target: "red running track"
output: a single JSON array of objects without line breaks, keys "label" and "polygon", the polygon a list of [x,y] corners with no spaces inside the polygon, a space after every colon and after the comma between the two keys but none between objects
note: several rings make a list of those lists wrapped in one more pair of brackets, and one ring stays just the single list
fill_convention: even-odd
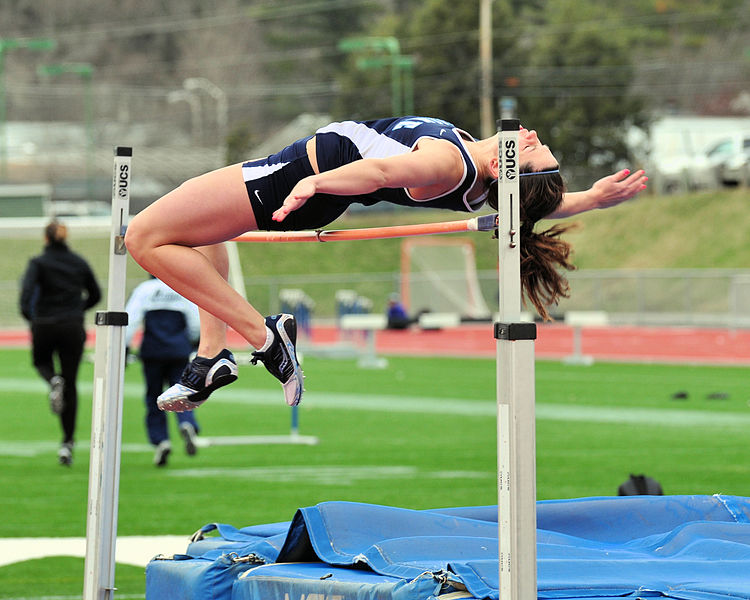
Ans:
[{"label": "red running track", "polygon": [[[599,360],[630,362],[660,362],[739,365],[750,365],[750,331],[700,328],[610,326],[585,328],[581,330],[581,353]],[[383,354],[395,354],[493,357],[497,354],[492,324],[472,324],[438,331],[424,331],[417,329],[402,331],[376,331],[376,352]],[[535,351],[537,358],[562,359],[573,354],[574,344],[574,328],[560,324],[538,324]],[[312,343],[331,343],[339,339],[337,330],[319,328],[311,336]]]},{"label": "red running track", "polygon": [[[750,365],[750,331],[709,328],[609,326],[584,328],[581,332],[582,354],[601,360],[627,362],[659,362],[728,365]],[[399,331],[389,330],[375,332],[376,352],[385,355],[395,355],[495,357],[496,344],[491,323],[481,324],[467,324],[460,327],[429,331],[414,328]],[[560,324],[539,324],[535,352],[539,358],[560,360],[573,354],[574,332],[571,327]],[[309,337],[302,338],[307,345],[326,347],[345,340],[364,343],[362,336],[351,335],[343,339],[336,326],[324,327],[314,327]],[[29,333],[24,330],[0,331],[0,347],[29,347]],[[240,349],[248,347],[236,332],[230,332],[229,346]],[[94,332],[89,331],[88,344],[93,346]]]}]

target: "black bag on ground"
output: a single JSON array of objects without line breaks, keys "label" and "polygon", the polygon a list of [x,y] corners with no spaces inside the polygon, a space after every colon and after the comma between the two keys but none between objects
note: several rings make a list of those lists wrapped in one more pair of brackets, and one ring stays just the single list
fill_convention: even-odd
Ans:
[{"label": "black bag on ground", "polygon": [[618,487],[618,496],[647,495],[663,495],[663,491],[659,482],[642,474],[637,475],[631,474],[629,478]]}]

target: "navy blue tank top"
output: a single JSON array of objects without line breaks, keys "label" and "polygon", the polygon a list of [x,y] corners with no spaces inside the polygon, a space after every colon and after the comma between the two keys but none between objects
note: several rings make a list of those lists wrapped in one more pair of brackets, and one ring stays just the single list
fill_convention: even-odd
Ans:
[{"label": "navy blue tank top", "polygon": [[384,188],[363,196],[348,197],[348,201],[369,205],[382,201],[405,206],[432,208],[469,212],[477,211],[484,203],[483,196],[470,202],[467,196],[477,179],[477,168],[465,145],[466,140],[474,141],[473,137],[446,121],[434,118],[408,116],[359,122],[347,121],[332,123],[323,127],[316,132],[316,154],[319,170],[324,172],[363,158],[383,158],[411,152],[422,138],[444,139],[455,145],[460,152],[463,160],[463,176],[455,188],[440,196],[425,200],[413,199],[406,188]]}]

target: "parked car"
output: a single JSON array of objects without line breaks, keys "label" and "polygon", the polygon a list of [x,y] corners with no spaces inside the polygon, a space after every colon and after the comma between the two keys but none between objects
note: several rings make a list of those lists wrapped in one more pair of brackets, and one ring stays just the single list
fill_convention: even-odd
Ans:
[{"label": "parked car", "polygon": [[713,147],[712,151],[717,157],[721,157],[721,161],[719,167],[719,179],[725,185],[746,185],[750,184],[750,132],[736,134],[720,142]]},{"label": "parked car", "polygon": [[650,179],[653,179],[658,193],[678,193],[702,189],[714,189],[720,187],[720,179],[721,155],[711,154],[710,150],[693,155],[685,154],[677,154],[661,157],[649,166]]},{"label": "parked car", "polygon": [[750,132],[733,134],[714,143],[704,151],[693,155],[681,154],[663,157],[651,167],[658,186],[658,191],[662,193],[670,193],[703,189],[712,189],[727,185],[750,185]]}]

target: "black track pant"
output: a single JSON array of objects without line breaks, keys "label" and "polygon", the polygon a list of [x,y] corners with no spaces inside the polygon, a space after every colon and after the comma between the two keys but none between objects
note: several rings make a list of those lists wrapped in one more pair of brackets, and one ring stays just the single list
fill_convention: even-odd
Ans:
[{"label": "black track pant", "polygon": [[76,379],[83,352],[85,340],[85,331],[81,320],[75,320],[58,323],[33,323],[31,328],[32,334],[32,352],[33,364],[43,379],[49,382],[54,375],[61,375],[64,380],[63,408],[60,418],[63,436],[62,443],[72,443],[74,439],[78,402]]}]

